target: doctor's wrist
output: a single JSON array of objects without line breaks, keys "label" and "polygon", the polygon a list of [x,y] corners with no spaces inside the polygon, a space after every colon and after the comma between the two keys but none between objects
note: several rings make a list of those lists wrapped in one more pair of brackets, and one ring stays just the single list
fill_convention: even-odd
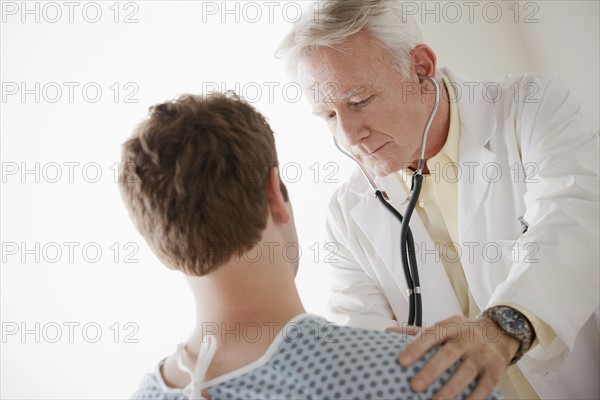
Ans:
[{"label": "doctor's wrist", "polygon": [[[509,364],[512,365],[519,361],[527,351],[531,348],[535,338],[535,332],[530,322],[523,314],[511,307],[505,306],[496,306],[484,310],[477,319],[485,318],[494,322],[501,331],[505,339],[512,339],[507,342],[510,356]],[[516,346],[516,352],[514,349]]]}]

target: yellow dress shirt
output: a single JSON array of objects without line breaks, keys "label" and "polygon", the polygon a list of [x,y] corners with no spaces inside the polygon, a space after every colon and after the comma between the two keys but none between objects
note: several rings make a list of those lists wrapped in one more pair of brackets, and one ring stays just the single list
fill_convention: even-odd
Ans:
[{"label": "yellow dress shirt", "polygon": [[[445,75],[443,79],[449,95],[450,113],[449,129],[446,141],[440,152],[427,161],[428,175],[424,175],[423,183],[416,209],[419,216],[432,239],[440,255],[440,260],[451,282],[464,316],[473,320],[480,312],[479,308],[472,296],[456,248],[459,244],[458,224],[458,193],[457,164],[461,131],[460,118],[455,90]],[[516,365],[508,368],[507,372],[497,386],[506,399],[540,399]],[[546,346],[551,342],[555,335],[551,328],[522,307],[512,304],[505,304],[516,309],[525,315],[536,329],[537,340],[542,346]],[[396,175],[400,181],[409,189],[413,172],[405,168]]]}]

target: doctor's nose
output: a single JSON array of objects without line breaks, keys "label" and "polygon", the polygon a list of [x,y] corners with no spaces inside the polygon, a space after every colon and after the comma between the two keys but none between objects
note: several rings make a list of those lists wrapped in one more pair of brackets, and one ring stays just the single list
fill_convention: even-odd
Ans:
[{"label": "doctor's nose", "polygon": [[356,115],[346,114],[339,113],[337,116],[336,137],[341,140],[347,146],[354,146],[360,143],[362,139],[366,138],[369,134],[369,130],[368,130],[360,117]]}]

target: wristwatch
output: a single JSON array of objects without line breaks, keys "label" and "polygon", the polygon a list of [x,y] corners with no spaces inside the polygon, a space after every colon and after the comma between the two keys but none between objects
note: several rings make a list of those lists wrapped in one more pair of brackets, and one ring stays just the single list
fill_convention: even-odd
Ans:
[{"label": "wristwatch", "polygon": [[511,366],[521,359],[524,354],[529,350],[535,339],[535,332],[528,319],[523,314],[511,307],[505,306],[495,306],[485,310],[479,315],[487,317],[494,321],[505,334],[519,341],[519,347],[515,355],[510,362]]}]

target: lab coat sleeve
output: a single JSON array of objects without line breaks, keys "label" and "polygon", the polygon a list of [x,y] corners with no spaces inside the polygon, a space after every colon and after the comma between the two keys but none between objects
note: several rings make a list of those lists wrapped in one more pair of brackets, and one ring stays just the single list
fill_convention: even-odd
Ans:
[{"label": "lab coat sleeve", "polygon": [[549,349],[535,348],[526,355],[531,359],[548,363],[561,363],[573,348],[577,336],[586,322],[598,312],[599,299],[599,197],[598,134],[588,127],[579,105],[566,86],[554,78],[543,75],[529,76],[539,93],[535,98],[539,100],[523,105],[515,120],[519,134],[523,165],[535,166],[535,173],[528,177],[524,199],[526,210],[524,218],[529,224],[528,230],[518,240],[520,255],[510,268],[508,278],[496,288],[488,305],[515,304],[527,310],[550,326],[556,335]]},{"label": "lab coat sleeve", "polygon": [[334,244],[336,251],[335,255],[328,264],[331,279],[330,296],[328,303],[328,318],[337,324],[370,329],[381,330],[393,326],[398,326],[388,302],[381,289],[367,273],[357,260],[356,256],[351,253],[350,248],[361,248],[361,244],[355,243],[351,246],[349,242],[356,241],[356,235],[362,234],[355,225],[353,230],[349,227],[353,224],[345,218],[340,201],[345,194],[345,188],[341,187],[335,192],[330,203],[326,225],[328,241]]}]

